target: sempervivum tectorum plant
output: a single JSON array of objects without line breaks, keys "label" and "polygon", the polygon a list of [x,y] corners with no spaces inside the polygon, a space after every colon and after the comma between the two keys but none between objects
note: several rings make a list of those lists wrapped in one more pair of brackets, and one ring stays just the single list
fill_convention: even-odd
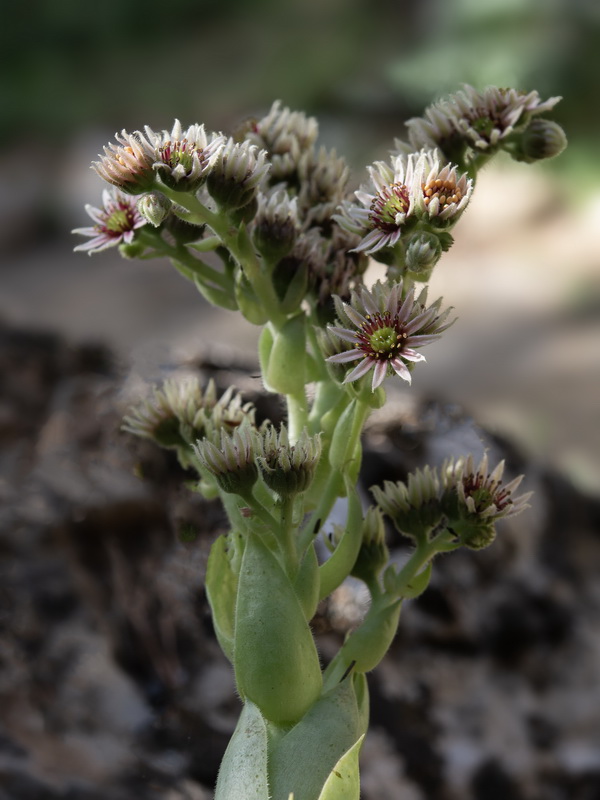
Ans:
[{"label": "sempervivum tectorum plant", "polygon": [[488,469],[488,459],[486,453],[476,468],[471,454],[467,459],[450,460],[444,463],[441,470],[442,496],[441,501],[448,529],[455,533],[461,544],[473,549],[480,549],[490,544],[495,539],[495,522],[500,519],[516,515],[527,507],[531,492],[516,497],[515,492],[523,479],[522,475],[505,484],[502,480],[505,465],[503,460],[490,473]]},{"label": "sempervivum tectorum plant", "polygon": [[102,208],[97,208],[87,204],[85,210],[94,222],[94,226],[74,229],[73,233],[89,237],[89,241],[75,247],[74,251],[86,251],[90,254],[121,244],[132,244],[136,231],[146,224],[146,219],[140,214],[135,200],[117,189],[104,189],[102,196]]},{"label": "sempervivum tectorum plant", "polygon": [[336,297],[336,309],[340,323],[348,327],[329,326],[330,332],[354,347],[343,352],[329,356],[327,360],[336,363],[346,363],[360,359],[360,363],[346,375],[344,383],[356,381],[373,369],[372,384],[373,391],[382,384],[386,376],[393,373],[410,383],[411,379],[409,365],[426,359],[416,350],[436,340],[453,323],[447,321],[451,308],[440,314],[441,298],[430,306],[426,306],[426,289],[415,300],[413,288],[403,297],[402,282],[391,286],[377,282],[370,291],[363,287],[352,293],[351,304],[345,304]]}]

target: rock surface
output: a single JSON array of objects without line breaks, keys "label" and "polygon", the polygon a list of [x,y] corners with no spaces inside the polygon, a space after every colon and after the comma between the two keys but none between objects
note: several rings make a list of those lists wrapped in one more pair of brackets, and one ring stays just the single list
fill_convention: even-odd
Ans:
[{"label": "rock surface", "polygon": [[[211,627],[201,580],[210,543],[225,524],[220,508],[182,489],[184,474],[171,456],[119,432],[127,392],[110,352],[101,347],[71,346],[56,336],[5,328],[0,331],[1,550],[0,641],[0,800],[210,800],[218,766],[239,710],[229,666],[218,649]],[[384,663],[371,675],[372,727],[363,752],[363,798],[373,800],[594,800],[600,796],[600,661],[598,566],[600,562],[600,504],[548,469],[530,463],[510,444],[483,432],[458,408],[438,401],[418,402],[391,392],[391,403],[371,420],[367,432],[362,488],[385,479],[402,479],[411,468],[469,449],[505,458],[512,473],[525,472],[536,493],[532,509],[504,526],[494,546],[480,553],[460,552],[438,561],[428,593],[406,605],[398,637]],[[321,611],[315,625],[323,658],[329,658],[363,601],[351,586],[342,588]],[[231,363],[224,370],[205,355],[188,365],[223,388],[233,381],[272,419],[279,410],[257,393],[251,365]],[[390,547],[398,560],[406,558],[406,543],[390,530]]]}]

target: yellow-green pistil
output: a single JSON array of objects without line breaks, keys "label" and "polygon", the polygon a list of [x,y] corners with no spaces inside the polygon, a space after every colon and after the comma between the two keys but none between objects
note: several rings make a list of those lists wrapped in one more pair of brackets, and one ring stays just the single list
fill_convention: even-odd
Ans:
[{"label": "yellow-green pistil", "polygon": [[391,233],[397,230],[399,223],[397,220],[397,215],[402,213],[402,221],[409,208],[410,203],[409,198],[409,189],[403,184],[399,183],[395,183],[383,188],[373,200],[370,207],[370,220],[375,227],[387,233]]},{"label": "yellow-green pistil", "polygon": [[103,226],[96,226],[97,229],[102,230],[119,235],[133,228],[135,220],[134,221],[132,210],[127,206],[118,209],[108,216]]},{"label": "yellow-green pistil", "polygon": [[390,313],[386,311],[382,314],[368,315],[360,330],[357,334],[359,340],[358,347],[369,357],[379,360],[389,360],[393,358],[401,351],[404,341],[408,338],[408,334],[401,329],[394,321]]},{"label": "yellow-green pistil", "polygon": [[160,155],[163,162],[167,164],[172,168],[182,164],[186,171],[190,171],[193,165],[193,157],[194,149],[189,147],[189,143],[185,137],[182,141],[177,140],[173,142],[168,141],[160,147]]}]

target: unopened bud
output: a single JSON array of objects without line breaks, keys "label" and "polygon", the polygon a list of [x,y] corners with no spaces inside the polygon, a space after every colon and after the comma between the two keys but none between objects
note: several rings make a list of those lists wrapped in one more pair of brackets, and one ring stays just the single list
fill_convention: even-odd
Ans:
[{"label": "unopened bud", "polygon": [[431,530],[438,524],[444,513],[438,498],[440,486],[437,472],[427,466],[422,470],[417,470],[409,475],[406,483],[385,481],[383,490],[375,485],[371,489],[377,504],[392,521],[397,530],[404,535],[417,541],[425,539]]},{"label": "unopened bud", "polygon": [[352,570],[351,574],[369,584],[376,579],[379,574],[389,561],[389,552],[385,540],[385,529],[382,512],[376,507],[370,507],[365,517],[362,530],[362,544],[355,564]]},{"label": "unopened bud", "polygon": [[178,216],[178,211],[179,207],[174,203],[172,208],[173,212],[166,218],[165,227],[174,238],[178,244],[183,245],[198,241],[203,235],[206,226],[193,224]]},{"label": "unopened bud", "polygon": [[208,176],[207,185],[208,190],[220,207],[228,211],[234,211],[247,205],[253,198],[259,185],[269,171],[270,165],[266,157],[266,151],[260,149],[246,141],[236,143],[230,138],[224,146],[214,167]]},{"label": "unopened bud", "polygon": [[172,205],[171,201],[161,192],[155,191],[142,196],[138,201],[138,210],[144,218],[148,222],[155,227],[159,227],[165,219],[169,216]]},{"label": "unopened bud", "polygon": [[145,245],[142,242],[136,241],[129,243],[123,243],[118,246],[118,249],[121,256],[127,259],[132,259],[140,257],[145,249]]},{"label": "unopened bud", "polygon": [[409,271],[415,275],[424,277],[430,274],[432,269],[436,265],[440,258],[442,253],[442,245],[438,236],[425,230],[412,235],[407,243],[406,252],[406,266]]},{"label": "unopened bud", "polygon": [[530,163],[540,160],[554,157],[560,154],[567,146],[567,138],[561,126],[550,120],[535,117],[529,124],[522,135],[514,157],[518,160]]},{"label": "unopened bud", "polygon": [[256,246],[261,253],[268,261],[275,263],[289,254],[297,238],[300,227],[297,208],[297,198],[290,199],[286,192],[282,190],[273,192],[269,197],[260,194],[258,210],[253,227],[253,239]]},{"label": "unopened bud", "polygon": [[289,496],[305,491],[311,483],[321,452],[321,444],[319,436],[311,437],[304,428],[296,444],[290,445],[286,428],[282,425],[278,434],[274,428],[270,428],[266,433],[263,440],[263,455],[258,459],[263,474],[263,478],[268,487],[282,496]]},{"label": "unopened bud", "polygon": [[231,435],[221,432],[220,447],[216,446],[206,439],[198,442],[194,447],[194,451],[201,464],[214,475],[221,489],[228,493],[244,494],[251,490],[258,477],[258,469],[255,462],[255,433],[248,425],[243,425]]}]

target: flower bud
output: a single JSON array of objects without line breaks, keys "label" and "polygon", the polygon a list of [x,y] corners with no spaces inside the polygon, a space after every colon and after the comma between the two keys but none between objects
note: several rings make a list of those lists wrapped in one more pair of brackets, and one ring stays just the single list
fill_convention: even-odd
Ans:
[{"label": "flower bud", "polygon": [[184,130],[179,120],[176,120],[171,131],[164,130],[160,133],[156,133],[146,125],[145,130],[147,139],[154,148],[154,158],[153,169],[164,185],[178,191],[195,191],[205,181],[208,174],[214,166],[224,142],[224,137],[218,133],[207,136],[203,125],[193,125]]},{"label": "flower bud", "polygon": [[567,147],[567,138],[561,126],[550,120],[539,118],[533,118],[522,134],[514,156],[516,160],[531,163],[539,160],[556,157]]},{"label": "flower bud", "polygon": [[138,211],[146,221],[155,227],[159,227],[164,220],[169,216],[172,204],[170,200],[161,192],[155,191],[142,196],[138,201]]},{"label": "flower bud", "polygon": [[461,544],[471,549],[481,549],[491,544],[495,537],[495,521],[501,518],[516,515],[526,507],[531,493],[514,497],[514,492],[521,482],[523,475],[504,485],[502,479],[504,461],[500,462],[492,472],[488,472],[488,461],[486,453],[476,469],[472,457],[455,461],[449,460],[443,466],[441,472],[442,493],[440,500],[447,523],[447,528],[455,533]]},{"label": "flower bud", "polygon": [[213,198],[220,207],[228,211],[234,211],[244,207],[254,198],[257,188],[269,171],[270,165],[266,159],[266,151],[260,149],[246,141],[237,143],[230,138],[222,149],[216,162],[207,179],[207,188]]},{"label": "flower bud", "polygon": [[407,270],[421,280],[427,280],[433,268],[440,259],[442,252],[442,245],[439,239],[435,234],[425,231],[421,231],[414,234],[408,239],[405,256]]},{"label": "flower bud", "polygon": [[195,242],[202,238],[206,225],[196,225],[188,222],[177,215],[177,206],[173,203],[173,212],[167,218],[165,222],[165,229],[171,234],[178,244],[183,245]]},{"label": "flower bud", "polygon": [[230,435],[221,430],[220,447],[216,447],[212,442],[205,439],[198,442],[194,447],[194,451],[201,464],[214,475],[220,488],[227,493],[244,494],[251,490],[258,477],[258,469],[255,462],[255,450],[256,440],[254,430],[248,425],[242,425]]},{"label": "flower bud", "polygon": [[290,445],[286,428],[282,425],[278,434],[273,426],[265,433],[262,445],[263,454],[258,459],[266,485],[281,496],[292,496],[306,490],[312,481],[321,452],[320,436],[311,437],[304,428],[296,444]]},{"label": "flower bud", "polygon": [[126,130],[122,130],[120,134],[115,135],[116,143],[111,143],[104,147],[104,155],[99,156],[100,161],[92,163],[92,167],[100,177],[128,194],[140,194],[152,188],[155,180],[153,165],[156,156],[154,144],[139,131],[129,134]]},{"label": "flower bud", "polygon": [[290,199],[286,192],[281,190],[267,196],[260,194],[258,200],[258,210],[253,227],[253,240],[260,253],[271,263],[276,263],[289,254],[297,238],[300,227],[297,208],[297,198]]},{"label": "flower bud", "polygon": [[361,579],[368,585],[377,579],[378,575],[389,561],[389,551],[385,542],[385,530],[382,512],[376,507],[371,506],[367,511],[362,528],[362,544],[355,564],[351,573],[355,577]]},{"label": "flower bud", "polygon": [[408,475],[407,483],[385,481],[383,490],[375,485],[371,490],[379,507],[392,521],[397,530],[405,536],[418,540],[425,538],[428,534],[440,521],[444,512],[438,498],[440,485],[436,471],[426,467]]}]

